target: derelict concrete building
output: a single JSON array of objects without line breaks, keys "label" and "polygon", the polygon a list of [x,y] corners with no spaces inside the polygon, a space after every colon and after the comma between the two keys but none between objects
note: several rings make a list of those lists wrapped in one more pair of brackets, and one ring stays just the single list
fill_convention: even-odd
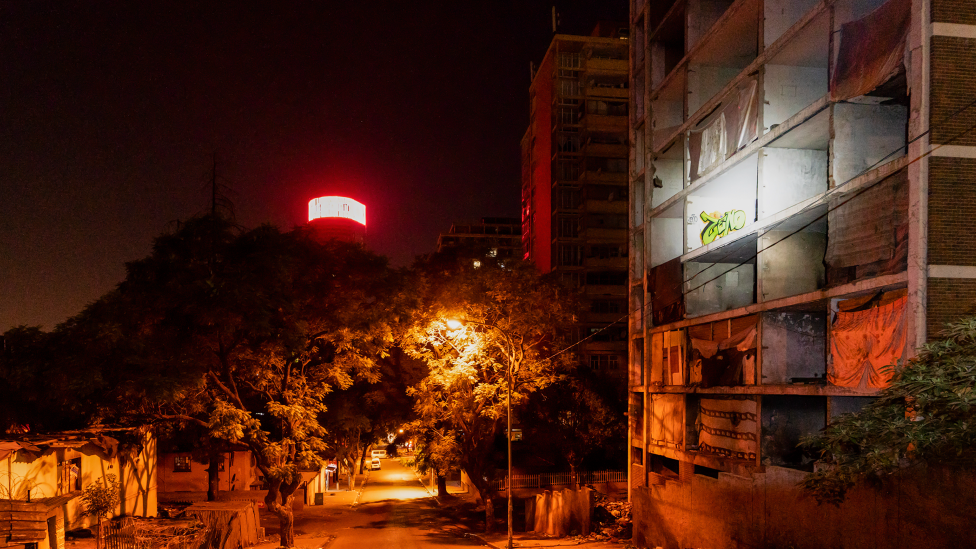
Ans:
[{"label": "derelict concrete building", "polygon": [[911,357],[916,347],[937,334],[943,323],[972,312],[976,298],[976,236],[966,228],[976,209],[976,1],[957,0],[631,0],[629,363],[630,409],[630,480],[637,546],[696,546],[895,547],[905,539],[918,539],[921,546],[976,544],[972,530],[952,528],[947,516],[975,507],[971,485],[958,478],[931,478],[928,492],[904,483],[893,494],[855,494],[842,508],[821,508],[799,497],[795,486],[815,461],[796,447],[801,436],[818,431],[839,414],[858,410],[890,381],[889,363]]}]

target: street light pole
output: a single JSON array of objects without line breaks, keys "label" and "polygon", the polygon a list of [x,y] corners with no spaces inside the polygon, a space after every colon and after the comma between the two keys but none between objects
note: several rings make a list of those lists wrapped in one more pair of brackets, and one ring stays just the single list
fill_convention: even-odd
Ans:
[{"label": "street light pole", "polygon": [[507,415],[507,432],[508,474],[508,489],[507,514],[508,536],[508,549],[513,549],[513,510],[512,491],[513,487],[512,466],[512,432],[511,409],[512,383],[512,364],[509,360],[508,371]]},{"label": "street light pole", "polygon": [[[514,347],[503,330],[494,325],[481,322],[474,323],[497,330],[508,341],[512,355],[508,355],[507,376],[507,383],[508,389],[506,401],[508,471],[507,480],[507,520],[508,540],[507,549],[513,549],[513,512],[512,489],[512,416],[511,399],[513,387],[513,371],[515,359],[514,355],[515,351]],[[474,321],[461,321],[454,319],[449,319],[445,322],[450,330],[460,329],[465,323]]]}]

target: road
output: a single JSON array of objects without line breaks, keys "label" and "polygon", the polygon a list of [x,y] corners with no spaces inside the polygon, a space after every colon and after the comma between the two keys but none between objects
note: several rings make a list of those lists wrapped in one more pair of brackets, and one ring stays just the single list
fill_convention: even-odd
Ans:
[{"label": "road", "polygon": [[465,537],[451,518],[440,513],[413,471],[403,466],[395,459],[382,459],[382,468],[371,473],[358,505],[332,517],[331,534],[337,536],[328,547],[332,549],[410,549],[430,547],[444,548],[482,546],[482,542],[476,538]]}]

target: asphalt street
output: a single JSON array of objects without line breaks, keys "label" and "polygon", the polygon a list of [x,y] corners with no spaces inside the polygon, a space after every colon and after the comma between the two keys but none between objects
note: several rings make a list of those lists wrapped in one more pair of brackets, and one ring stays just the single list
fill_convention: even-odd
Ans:
[{"label": "asphalt street", "polygon": [[[380,470],[370,471],[367,483],[360,496],[358,505],[350,505],[351,494],[327,499],[324,506],[309,507],[295,513],[296,546],[311,549],[323,547],[329,549],[409,549],[429,547],[443,548],[484,546],[479,538],[465,536],[464,532],[451,517],[440,511],[413,471],[403,466],[395,459],[384,459]],[[276,525],[270,516],[262,515],[262,524],[268,526]]]}]

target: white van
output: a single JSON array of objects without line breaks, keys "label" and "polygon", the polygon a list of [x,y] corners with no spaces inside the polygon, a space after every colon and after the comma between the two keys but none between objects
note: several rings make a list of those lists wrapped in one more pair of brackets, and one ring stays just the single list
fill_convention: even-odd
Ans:
[{"label": "white van", "polygon": [[371,457],[373,458],[377,458],[384,459],[387,457],[387,453],[385,449],[377,450],[379,449],[375,449],[371,451]]}]

